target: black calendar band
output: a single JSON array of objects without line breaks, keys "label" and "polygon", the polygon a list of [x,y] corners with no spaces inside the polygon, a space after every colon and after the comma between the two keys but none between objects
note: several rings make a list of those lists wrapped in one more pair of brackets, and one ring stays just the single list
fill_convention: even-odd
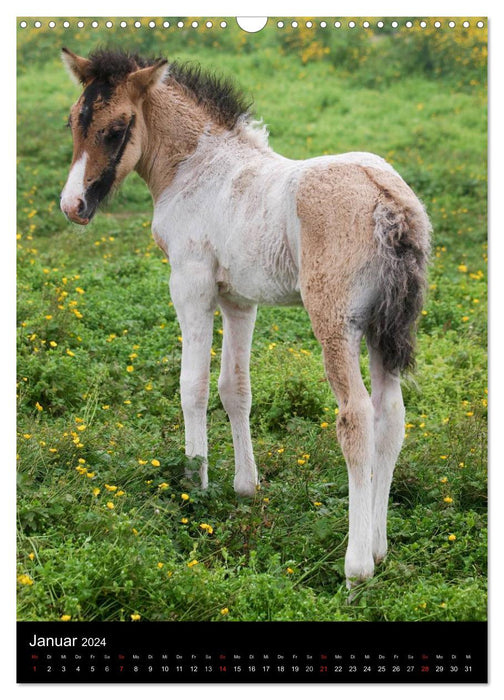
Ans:
[{"label": "black calendar band", "polygon": [[129,622],[19,622],[17,628],[17,679],[19,683],[98,682],[122,683],[147,682],[234,682],[310,682],[335,683],[342,682],[487,683],[487,622],[322,622],[243,622]]}]

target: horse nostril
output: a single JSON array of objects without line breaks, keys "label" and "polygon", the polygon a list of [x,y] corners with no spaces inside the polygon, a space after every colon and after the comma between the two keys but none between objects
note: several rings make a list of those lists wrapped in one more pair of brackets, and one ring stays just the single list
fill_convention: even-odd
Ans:
[{"label": "horse nostril", "polygon": [[79,198],[78,201],[78,203],[77,212],[79,216],[84,212],[85,206],[84,202],[83,200]]}]

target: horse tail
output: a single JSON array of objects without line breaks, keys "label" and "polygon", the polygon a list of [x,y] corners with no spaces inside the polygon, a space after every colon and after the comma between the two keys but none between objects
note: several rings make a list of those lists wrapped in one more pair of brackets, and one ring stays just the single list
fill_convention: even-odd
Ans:
[{"label": "horse tail", "polygon": [[378,257],[378,292],[372,308],[366,334],[368,342],[380,352],[385,369],[390,371],[410,369],[414,367],[415,332],[416,324],[422,308],[427,284],[427,267],[430,251],[430,238],[431,226],[424,208],[412,191],[395,173],[366,168],[367,174],[379,188],[378,198],[373,212],[374,224],[374,236]]}]

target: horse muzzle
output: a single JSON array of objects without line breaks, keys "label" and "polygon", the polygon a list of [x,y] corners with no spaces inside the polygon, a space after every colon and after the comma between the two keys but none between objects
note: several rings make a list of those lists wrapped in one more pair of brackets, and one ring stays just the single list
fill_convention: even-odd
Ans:
[{"label": "horse muzzle", "polygon": [[73,202],[69,202],[62,198],[61,203],[61,210],[69,220],[80,225],[87,225],[91,219],[95,211],[90,211],[83,200],[79,198]]}]

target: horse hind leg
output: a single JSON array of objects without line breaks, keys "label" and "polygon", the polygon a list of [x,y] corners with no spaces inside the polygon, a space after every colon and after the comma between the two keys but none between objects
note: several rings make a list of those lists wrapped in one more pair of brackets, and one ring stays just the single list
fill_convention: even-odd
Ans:
[{"label": "horse hind leg", "polygon": [[399,372],[385,369],[381,353],[368,342],[372,391],[371,396],[374,412],[375,457],[373,467],[372,494],[372,514],[373,522],[372,551],[375,563],[379,563],[385,558],[387,551],[387,517],[389,494],[395,465],[403,443],[404,437],[405,412],[400,383]]},{"label": "horse hind leg", "polygon": [[372,551],[372,469],[374,455],[374,410],[371,400],[363,382],[359,365],[360,343],[363,331],[353,327],[350,323],[340,322],[320,339],[323,349],[324,362],[327,376],[339,404],[339,412],[337,422],[337,436],[346,462],[349,482],[349,525],[348,544],[345,559],[345,572],[348,589],[373,576],[374,566]]}]

